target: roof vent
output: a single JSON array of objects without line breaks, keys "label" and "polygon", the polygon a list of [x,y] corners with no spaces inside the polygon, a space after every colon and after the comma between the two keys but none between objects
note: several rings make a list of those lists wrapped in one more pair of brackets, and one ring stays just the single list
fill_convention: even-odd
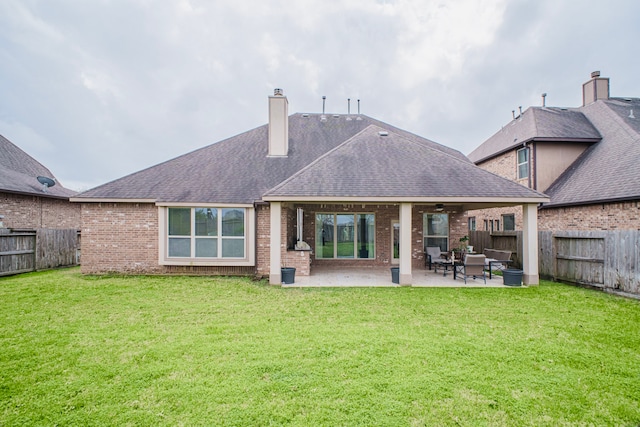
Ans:
[{"label": "roof vent", "polygon": [[334,113],[333,118],[338,118],[341,116],[339,114],[335,114]]},{"label": "roof vent", "polygon": [[593,71],[591,74],[591,78],[595,78],[600,77],[600,71]]},{"label": "roof vent", "polygon": [[304,113],[303,112],[302,117],[307,118],[310,116],[308,115],[310,114]]},{"label": "roof vent", "polygon": [[388,136],[388,132],[386,131],[380,131],[378,132],[379,136]]},{"label": "roof vent", "polygon": [[629,118],[635,119],[634,112],[633,114],[633,109],[631,109],[628,117]]},{"label": "roof vent", "polygon": [[321,122],[325,122],[327,121],[327,117],[325,115],[321,115],[320,120]]}]

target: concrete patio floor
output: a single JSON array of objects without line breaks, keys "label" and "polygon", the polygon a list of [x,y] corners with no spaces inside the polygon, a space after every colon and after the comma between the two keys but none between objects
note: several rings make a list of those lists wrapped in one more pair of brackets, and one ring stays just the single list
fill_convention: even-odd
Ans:
[{"label": "concrete patio floor", "polygon": [[[282,284],[283,287],[400,287],[392,282],[390,268],[331,268],[314,266],[311,270],[311,276],[300,276],[296,274],[294,284]],[[437,274],[434,270],[414,269],[412,273],[412,287],[449,287],[453,288],[466,287],[491,287],[510,288],[514,286],[504,286],[502,276],[493,275],[490,281],[487,272],[485,285],[481,277],[476,279],[468,278],[466,285],[461,274],[454,281],[453,273],[449,270],[445,277],[441,268]]]}]

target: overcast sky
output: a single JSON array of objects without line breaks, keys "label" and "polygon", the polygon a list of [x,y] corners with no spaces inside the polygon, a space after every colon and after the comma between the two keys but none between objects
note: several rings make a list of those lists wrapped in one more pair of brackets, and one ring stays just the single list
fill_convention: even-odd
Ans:
[{"label": "overcast sky", "polygon": [[49,168],[66,188],[85,190],[267,123],[267,100],[275,88],[282,88],[289,101],[289,112],[321,112],[324,94],[328,113],[347,113],[347,98],[351,98],[353,113],[360,98],[362,113],[468,153],[512,119],[511,110],[541,104],[541,93],[547,92],[547,105],[573,107],[581,105],[581,86],[595,69],[611,79],[611,96],[640,97],[640,1],[634,0],[457,0],[224,0],[0,0],[0,133]]}]

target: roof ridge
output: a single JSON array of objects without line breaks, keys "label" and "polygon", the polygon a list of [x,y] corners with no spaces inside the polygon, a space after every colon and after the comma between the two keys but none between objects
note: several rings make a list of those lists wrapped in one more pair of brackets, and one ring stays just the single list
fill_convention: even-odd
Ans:
[{"label": "roof ridge", "polygon": [[607,113],[609,116],[613,116],[613,118],[616,122],[616,123],[620,125],[631,138],[636,140],[640,140],[640,135],[631,127],[629,125],[620,115],[613,110],[606,100],[599,100],[595,102],[596,106],[598,101],[602,101],[602,103],[606,108]]},{"label": "roof ridge", "polygon": [[263,195],[277,190],[292,180],[300,174],[309,169],[323,159],[332,153],[336,151],[353,140],[357,137],[362,134],[370,128],[375,127],[382,128],[376,125],[372,124],[368,124],[365,128],[358,132],[354,135],[341,143],[337,146],[318,157],[314,160],[275,186],[265,191]]}]

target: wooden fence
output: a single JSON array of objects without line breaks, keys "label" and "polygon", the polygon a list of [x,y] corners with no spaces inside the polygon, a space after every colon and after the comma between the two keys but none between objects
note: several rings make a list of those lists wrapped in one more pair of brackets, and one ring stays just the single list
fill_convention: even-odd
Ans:
[{"label": "wooden fence", "polygon": [[491,249],[508,250],[512,252],[512,257],[513,263],[510,265],[520,269],[522,265],[522,231],[469,231],[469,238],[470,236],[469,244],[473,246],[476,253],[483,253],[484,249]]},{"label": "wooden fence", "polygon": [[[607,290],[613,290],[631,294],[640,295],[640,230],[620,230],[616,231],[540,231],[538,240],[539,248],[539,271],[541,278],[597,287]],[[475,251],[480,253],[485,248],[513,250],[514,254],[512,258],[516,266],[522,266],[522,232],[505,232],[471,231],[469,237]]]},{"label": "wooden fence", "polygon": [[78,261],[80,244],[80,235],[76,229],[38,229],[36,230],[5,231],[0,234],[0,276],[9,275],[64,266],[76,265]]}]

